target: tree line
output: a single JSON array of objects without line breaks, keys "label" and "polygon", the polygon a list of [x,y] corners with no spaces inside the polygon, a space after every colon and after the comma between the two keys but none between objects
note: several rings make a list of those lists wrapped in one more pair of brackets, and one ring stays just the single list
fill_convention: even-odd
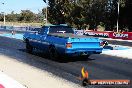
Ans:
[{"label": "tree line", "polygon": [[[48,0],[48,16],[48,22],[54,24],[67,24],[71,26],[75,27],[78,29],[95,29],[99,26],[98,25],[105,27],[105,30],[113,31],[111,30],[116,29],[117,24],[117,20],[118,18],[119,25],[119,29],[123,30],[125,29],[129,29],[129,31],[132,31],[132,13],[130,13],[132,6],[132,0]],[[44,7],[41,11],[36,14],[29,10],[21,10],[21,13],[14,13],[13,10],[10,14],[6,14],[6,21],[11,22],[44,22],[46,9]],[[0,21],[3,21],[3,13],[0,13]],[[120,1],[119,13],[118,15],[118,1]],[[45,2],[47,1],[47,0],[42,0]]]},{"label": "tree line", "polygon": [[[90,29],[94,29],[99,25],[104,26],[105,28],[105,30],[111,30],[116,29],[117,21],[118,18],[119,25],[119,29],[123,30],[125,29],[129,29],[129,31],[132,31],[132,14],[130,13],[132,6],[132,1],[130,0],[49,0],[48,15],[48,20],[50,23],[57,24],[64,24],[66,23],[79,29],[84,29],[88,28]],[[119,4],[119,15],[118,12],[118,1],[120,1]]]},{"label": "tree line", "polygon": [[[40,23],[44,21],[44,17],[45,18],[43,13],[45,12],[42,13],[42,11],[38,11],[40,12],[36,14],[29,10],[20,10],[22,11],[18,14],[19,13],[14,13],[14,11],[12,11],[12,12],[5,15],[6,21],[9,22],[40,22]],[[4,13],[0,13],[0,21],[3,21],[4,19]]]}]

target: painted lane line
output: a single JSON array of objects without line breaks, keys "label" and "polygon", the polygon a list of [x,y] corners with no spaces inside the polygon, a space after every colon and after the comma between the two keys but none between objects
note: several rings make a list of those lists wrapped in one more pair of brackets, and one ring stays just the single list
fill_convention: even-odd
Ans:
[{"label": "painted lane line", "polygon": [[2,72],[0,72],[0,88],[27,88],[25,87],[19,83],[17,81],[6,75]]}]

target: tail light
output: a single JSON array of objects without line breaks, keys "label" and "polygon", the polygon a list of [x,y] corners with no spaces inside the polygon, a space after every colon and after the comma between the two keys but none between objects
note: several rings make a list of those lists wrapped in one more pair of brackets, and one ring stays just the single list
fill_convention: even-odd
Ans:
[{"label": "tail light", "polygon": [[103,47],[108,45],[108,42],[106,41],[102,41],[101,43],[100,41],[100,46],[104,46]]},{"label": "tail light", "polygon": [[66,43],[66,48],[72,48],[72,43]]},{"label": "tail light", "polygon": [[100,46],[104,46],[104,42],[100,42]]}]

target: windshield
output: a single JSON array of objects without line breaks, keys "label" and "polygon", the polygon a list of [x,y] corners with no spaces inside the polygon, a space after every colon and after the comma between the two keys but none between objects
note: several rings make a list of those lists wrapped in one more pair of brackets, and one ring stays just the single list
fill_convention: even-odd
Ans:
[{"label": "windshield", "polygon": [[65,26],[51,26],[49,30],[49,33],[74,33],[73,29],[71,27]]}]

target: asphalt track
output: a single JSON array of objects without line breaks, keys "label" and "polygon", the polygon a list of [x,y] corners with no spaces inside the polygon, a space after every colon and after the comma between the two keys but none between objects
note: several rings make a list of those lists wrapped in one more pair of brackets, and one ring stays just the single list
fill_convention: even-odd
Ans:
[{"label": "asphalt track", "polygon": [[[0,53],[10,57],[12,57],[19,61],[35,67],[41,70],[45,70],[54,74],[65,79],[70,81],[81,85],[81,81],[77,78],[81,75],[81,68],[84,67],[89,73],[89,78],[92,79],[127,79],[132,80],[132,68],[131,70],[132,64],[132,60],[130,59],[115,57],[101,54],[99,55],[91,55],[88,60],[79,59],[75,58],[68,58],[65,62],[53,61],[49,59],[48,58],[47,56],[43,55],[43,53],[39,51],[35,52],[32,54],[30,54],[26,53],[25,48],[25,44],[20,40],[3,37],[0,37]],[[121,86],[117,87],[113,86],[114,87],[106,87],[108,86],[103,87],[91,86],[86,86],[89,88],[132,88],[132,87],[128,86],[120,87]],[[116,42],[119,46],[119,44],[123,44],[127,45],[132,46],[132,44],[128,45],[130,44],[127,42]]]},{"label": "asphalt track", "polygon": [[120,41],[110,40],[102,39],[108,41],[108,43],[115,45],[119,45],[128,46],[132,47],[132,42],[124,41]]}]

